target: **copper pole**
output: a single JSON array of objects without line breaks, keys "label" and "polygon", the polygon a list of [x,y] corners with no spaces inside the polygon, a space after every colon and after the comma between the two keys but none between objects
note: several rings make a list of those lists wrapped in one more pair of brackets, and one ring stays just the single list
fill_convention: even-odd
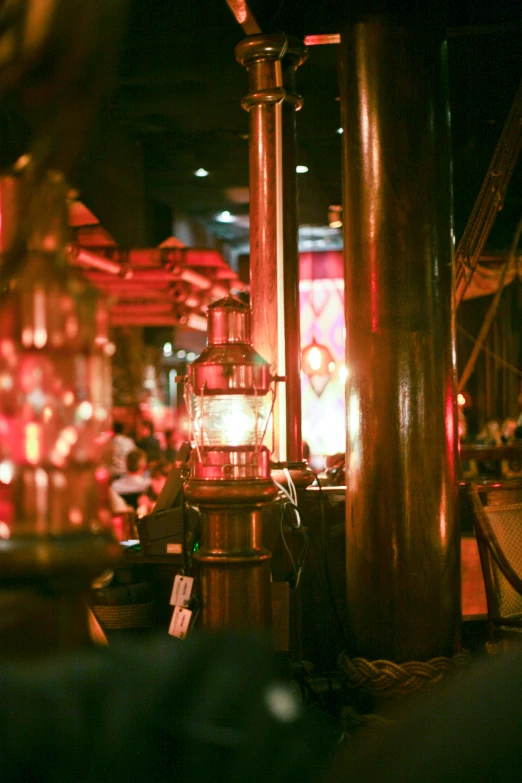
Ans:
[{"label": "copper pole", "polygon": [[347,533],[346,568],[350,653],[372,659],[419,660],[454,654],[460,625],[460,540],[455,508],[457,482],[455,432],[455,324],[452,297],[452,220],[451,167],[445,43],[429,26],[411,28],[374,16],[350,25],[342,32],[340,89],[343,133],[346,301],[346,359],[350,372],[347,388]]},{"label": "copper pole", "polygon": [[[301,399],[299,363],[300,343],[298,300],[299,281],[295,163],[295,110],[301,107],[301,99],[294,93],[294,72],[306,57],[306,49],[301,43],[282,34],[249,36],[236,47],[236,59],[248,69],[249,92],[242,102],[243,108],[249,111],[250,133],[250,257],[254,342],[259,351],[280,374],[283,366],[286,380],[282,410],[275,412],[281,422],[276,432],[275,457],[286,462],[300,462],[302,457],[301,430]],[[281,110],[281,125],[278,132],[278,114]],[[278,268],[283,271],[278,281]]]},{"label": "copper pole", "polygon": [[283,233],[285,326],[286,406],[287,459],[288,463],[299,463],[302,459],[301,402],[300,356],[301,351],[300,334],[299,282],[298,208],[297,203],[296,148],[296,112],[301,106],[301,100],[295,91],[295,70],[306,60],[306,49],[300,41],[288,38],[288,50],[282,61],[282,78],[286,96],[282,106],[283,200],[284,229]]},{"label": "copper pole", "polygon": [[198,570],[201,602],[200,627],[209,630],[217,630],[221,628],[252,628],[268,631],[272,620],[270,589],[270,565],[271,553],[263,547],[261,516],[263,507],[275,499],[277,489],[271,480],[211,482],[191,479],[187,484],[185,493],[188,500],[197,505],[201,515],[201,536],[200,547],[194,556]]}]

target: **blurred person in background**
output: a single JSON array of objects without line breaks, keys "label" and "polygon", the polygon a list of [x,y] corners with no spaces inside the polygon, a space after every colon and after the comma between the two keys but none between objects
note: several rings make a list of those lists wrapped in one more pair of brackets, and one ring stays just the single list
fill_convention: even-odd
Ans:
[{"label": "blurred person in background", "polygon": [[515,431],[517,427],[517,420],[513,418],[507,417],[503,422],[501,426],[501,441],[504,443],[509,443],[514,441],[515,437]]},{"label": "blurred person in background", "polygon": [[[501,426],[498,420],[494,419],[490,419],[477,437],[476,442],[478,445],[489,446],[493,447],[502,445]],[[482,460],[478,464],[480,475],[486,478],[498,478],[501,473],[501,460]]]},{"label": "blurred person in background", "polygon": [[145,452],[149,463],[153,462],[161,458],[161,447],[159,441],[154,435],[154,430],[153,423],[149,420],[138,420],[136,427],[136,446]]},{"label": "blurred person in background", "polygon": [[153,511],[158,498],[163,488],[172,467],[172,464],[163,459],[153,463],[150,467],[150,484],[147,490],[138,498],[137,511],[137,516],[141,517],[151,513]]},{"label": "blurred person in background", "polygon": [[172,463],[175,460],[177,451],[180,445],[181,439],[175,430],[165,430],[165,445],[164,456],[165,460]]},{"label": "blurred person in background", "polygon": [[127,455],[126,465],[127,469],[125,474],[113,482],[111,486],[114,492],[121,496],[129,506],[136,509],[139,497],[148,490],[151,482],[150,477],[146,475],[148,466],[147,457],[146,453],[140,449],[135,449]]},{"label": "blurred person in background", "polygon": [[[503,477],[507,479],[522,477],[522,457],[517,455],[501,461],[501,472]],[[518,430],[522,429],[517,427],[517,421],[513,418],[506,418],[502,425],[502,440],[505,445],[517,445],[517,438],[516,434]]]},{"label": "blurred person in background", "polygon": [[[474,460],[461,460],[460,463],[461,478],[469,478],[476,477],[479,473],[477,462]],[[471,440],[468,436],[467,421],[464,413],[459,408],[458,419],[458,430],[459,444],[466,444],[471,442]]]},{"label": "blurred person in background", "polygon": [[108,463],[110,478],[115,479],[123,475],[127,469],[126,460],[129,453],[136,449],[136,445],[133,439],[127,435],[125,425],[119,421],[115,421],[113,425],[113,436],[108,445]]}]

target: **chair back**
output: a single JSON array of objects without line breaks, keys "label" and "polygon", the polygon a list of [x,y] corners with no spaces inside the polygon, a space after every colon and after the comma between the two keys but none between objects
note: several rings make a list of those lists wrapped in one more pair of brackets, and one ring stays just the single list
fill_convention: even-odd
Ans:
[{"label": "chair back", "polygon": [[134,492],[130,493],[119,493],[127,505],[136,511],[137,509],[139,497],[144,493],[142,492]]},{"label": "chair back", "polygon": [[510,486],[505,493],[502,487],[496,487],[494,493],[479,492],[476,486],[469,485],[468,492],[473,514],[473,519],[485,585],[488,610],[488,619],[491,624],[508,628],[522,627],[522,499],[514,498]]}]

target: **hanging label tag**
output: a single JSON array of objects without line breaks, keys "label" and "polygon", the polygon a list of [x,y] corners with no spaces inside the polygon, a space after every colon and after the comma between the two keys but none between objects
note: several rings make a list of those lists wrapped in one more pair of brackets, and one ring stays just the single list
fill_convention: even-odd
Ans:
[{"label": "hanging label tag", "polygon": [[192,592],[194,579],[192,577],[177,575],[174,580],[172,592],[170,600],[170,604],[174,606],[187,607],[189,603]]},{"label": "hanging label tag", "polygon": [[192,592],[192,587],[194,583],[194,579],[190,576],[181,576],[179,573],[175,578],[172,587],[172,594],[170,597],[170,606],[188,606]]},{"label": "hanging label tag", "polygon": [[189,628],[192,615],[192,611],[186,608],[175,606],[170,624],[168,633],[176,638],[183,639],[186,637]]}]

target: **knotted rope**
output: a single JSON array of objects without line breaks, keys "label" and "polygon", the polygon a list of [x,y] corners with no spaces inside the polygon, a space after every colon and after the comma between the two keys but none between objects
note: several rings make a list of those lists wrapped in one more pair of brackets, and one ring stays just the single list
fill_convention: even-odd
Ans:
[{"label": "knotted rope", "polygon": [[426,662],[413,661],[400,664],[385,660],[369,661],[363,658],[349,658],[345,652],[341,653],[338,660],[338,665],[346,676],[346,684],[352,688],[362,688],[376,692],[405,695],[438,683],[447,675],[453,676],[458,674],[468,667],[471,659],[470,655],[467,651],[463,651],[450,658],[444,656],[433,658]]}]

